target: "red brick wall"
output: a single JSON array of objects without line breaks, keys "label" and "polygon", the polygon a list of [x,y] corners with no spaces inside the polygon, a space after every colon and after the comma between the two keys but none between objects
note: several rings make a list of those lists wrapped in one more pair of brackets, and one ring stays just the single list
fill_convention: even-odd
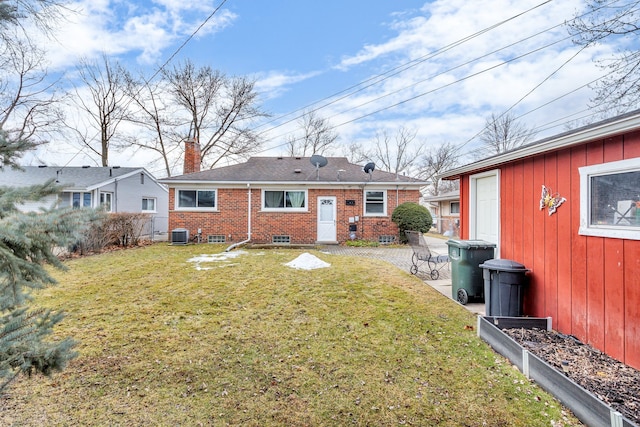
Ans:
[{"label": "red brick wall", "polygon": [[200,145],[198,141],[194,139],[185,141],[185,153],[184,158],[183,173],[186,174],[200,171],[201,161],[201,150]]},{"label": "red brick wall", "polygon": [[[253,243],[271,243],[273,235],[283,235],[290,236],[292,244],[313,244],[317,237],[317,197],[322,196],[335,196],[337,200],[336,218],[337,226],[337,241],[343,242],[349,239],[349,218],[358,216],[356,238],[377,241],[380,235],[398,235],[397,226],[390,220],[393,209],[399,204],[406,202],[418,202],[420,195],[418,190],[399,190],[396,197],[396,190],[387,190],[387,216],[379,217],[363,217],[363,189],[341,189],[331,190],[309,189],[308,194],[308,212],[265,212],[261,210],[262,190],[254,187],[251,191],[252,206],[251,239]],[[227,242],[237,242],[246,240],[248,227],[247,212],[248,191],[244,189],[218,189],[218,205],[221,211],[215,212],[174,211],[175,189],[171,188],[169,192],[169,229],[184,228],[188,229],[191,236],[195,236],[199,227],[202,231],[202,236],[205,242],[208,235],[225,235]],[[354,200],[356,205],[346,206],[346,200]]]}]

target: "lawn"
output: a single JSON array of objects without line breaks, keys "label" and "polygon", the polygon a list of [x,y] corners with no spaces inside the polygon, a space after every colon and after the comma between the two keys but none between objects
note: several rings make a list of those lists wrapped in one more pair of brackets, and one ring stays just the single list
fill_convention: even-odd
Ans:
[{"label": "lawn", "polygon": [[196,255],[222,253],[224,245],[172,246],[160,243],[149,246],[70,260],[67,271],[55,273],[60,285],[39,292],[37,304],[67,311],[67,316],[56,330],[56,336],[77,338],[79,356],[62,372],[49,377],[19,378],[1,399],[0,425],[39,426],[66,425],[140,426],[144,425],[287,426],[436,426],[564,426],[580,424],[551,397],[529,381],[476,336],[474,315],[414,277],[388,263],[367,259],[310,252],[331,265],[328,269],[300,270],[284,266],[304,252],[292,249],[234,251],[235,258],[204,263],[188,261]]}]

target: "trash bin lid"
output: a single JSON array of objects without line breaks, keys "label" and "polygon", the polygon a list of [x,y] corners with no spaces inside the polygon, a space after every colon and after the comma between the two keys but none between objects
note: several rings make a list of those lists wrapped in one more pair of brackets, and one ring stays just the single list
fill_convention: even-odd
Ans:
[{"label": "trash bin lid", "polygon": [[497,244],[486,241],[480,240],[462,240],[450,239],[446,242],[448,246],[465,249],[475,248],[495,248]]},{"label": "trash bin lid", "polygon": [[522,264],[512,260],[504,259],[490,259],[479,265],[480,268],[498,271],[513,272],[521,272],[526,273],[530,271]]}]

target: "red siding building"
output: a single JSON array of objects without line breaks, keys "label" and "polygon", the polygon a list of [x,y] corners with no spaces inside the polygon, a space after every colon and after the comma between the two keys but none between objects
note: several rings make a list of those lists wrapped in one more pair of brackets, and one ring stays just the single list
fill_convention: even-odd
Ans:
[{"label": "red siding building", "polygon": [[573,335],[619,360],[640,369],[640,111],[621,116],[539,141],[487,159],[449,171],[441,179],[460,179],[461,197],[461,238],[466,239],[484,239],[496,242],[498,257],[518,261],[531,270],[531,282],[525,294],[524,313],[528,315],[553,318],[554,329]]}]

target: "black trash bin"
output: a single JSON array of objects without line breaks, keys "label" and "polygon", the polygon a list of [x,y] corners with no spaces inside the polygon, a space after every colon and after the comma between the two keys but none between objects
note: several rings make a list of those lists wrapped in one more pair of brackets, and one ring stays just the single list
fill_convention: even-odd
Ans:
[{"label": "black trash bin", "polygon": [[494,254],[496,245],[487,241],[477,240],[459,240],[451,239],[447,241],[449,258],[451,263],[452,293],[452,298],[464,305],[472,299],[482,299],[484,295],[483,280],[483,272],[479,265],[495,256]]},{"label": "black trash bin", "polygon": [[498,316],[519,317],[523,315],[523,308],[524,286],[528,284],[528,273],[531,271],[523,265],[515,261],[506,259],[492,259],[486,261],[479,266],[483,269],[485,304],[486,316]]}]

